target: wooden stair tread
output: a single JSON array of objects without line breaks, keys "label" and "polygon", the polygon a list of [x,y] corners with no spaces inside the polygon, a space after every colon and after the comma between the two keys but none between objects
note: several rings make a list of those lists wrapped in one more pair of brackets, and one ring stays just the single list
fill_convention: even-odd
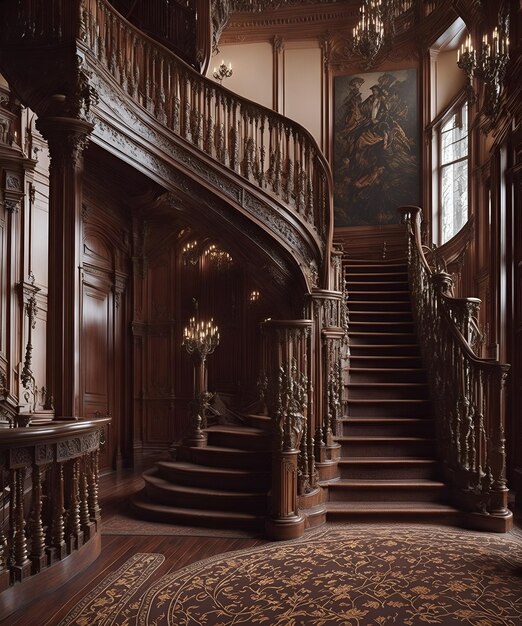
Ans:
[{"label": "wooden stair tread", "polygon": [[[411,372],[426,372],[425,368],[420,367],[418,368],[414,368],[408,367],[404,368],[386,367],[388,368],[378,367],[350,367],[350,372],[361,373],[367,373],[365,372],[374,373],[379,372],[384,374],[399,371],[402,373]],[[365,358],[377,358],[375,357],[362,357]],[[356,357],[349,357],[352,358],[358,358]],[[371,382],[366,384],[372,384]]]},{"label": "wooden stair tread", "polygon": [[146,510],[192,520],[196,518],[203,519],[211,522],[219,518],[232,521],[264,521],[265,517],[253,514],[234,511],[227,511],[200,509],[194,509],[172,506],[153,502],[138,494],[133,499],[133,504],[141,509],[146,509]]},{"label": "wooden stair tread", "polygon": [[206,451],[212,453],[223,453],[230,454],[238,456],[247,456],[260,455],[260,454],[264,455],[268,452],[264,450],[245,450],[238,448],[234,448],[219,446],[206,445],[202,447],[189,447],[186,449],[193,451],[199,451],[197,452]]},{"label": "wooden stair tread", "polygon": [[384,436],[366,435],[364,436],[337,436],[333,438],[338,442],[364,442],[373,443],[381,441],[390,442],[432,442],[435,440],[429,437],[407,436],[390,436],[388,435]]},{"label": "wooden stair tread", "polygon": [[382,465],[402,465],[407,464],[411,465],[418,464],[427,464],[436,465],[438,462],[434,459],[430,457],[387,457],[381,456],[379,457],[341,457],[339,460],[339,464],[348,465],[352,464],[357,465],[363,464]]},{"label": "wooden stair tread", "polygon": [[257,428],[251,426],[229,425],[216,425],[205,428],[205,431],[212,432],[226,433],[230,433],[240,435],[261,437],[266,438],[268,433],[263,429]]},{"label": "wooden stair tread", "polygon": [[448,513],[459,513],[459,510],[452,506],[447,504],[430,502],[389,502],[385,501],[373,502],[362,501],[364,502],[352,501],[347,502],[335,501],[330,501],[326,503],[327,511],[348,511],[366,513],[395,513],[399,512],[420,514],[425,513],[439,513],[443,514]]},{"label": "wooden stair tread", "polygon": [[406,404],[419,403],[429,403],[431,400],[422,398],[414,399],[410,398],[404,399],[396,399],[392,398],[386,399],[378,399],[380,398],[372,399],[349,399],[347,403],[371,404],[376,403],[393,403],[397,404],[402,403]]},{"label": "wooden stair tread", "polygon": [[415,387],[419,388],[428,386],[427,383],[414,381],[412,382],[404,382],[398,381],[396,382],[349,382],[344,386],[351,387],[359,387],[371,389],[377,387],[391,388],[404,387],[410,388]]},{"label": "wooden stair tread", "polygon": [[425,479],[375,479],[371,480],[367,479],[351,479],[341,478],[334,481],[327,483],[329,489],[349,487],[353,488],[380,489],[383,487],[398,488],[416,488],[418,487],[440,489],[446,486],[444,482],[435,480]]},{"label": "wooden stair tread", "polygon": [[434,420],[430,417],[426,418],[418,417],[361,417],[353,416],[355,417],[346,416],[339,419],[340,422],[348,424],[352,423],[357,424],[367,424],[380,423],[388,425],[391,424],[414,424],[423,423],[421,424],[432,423]]},{"label": "wooden stair tread", "polygon": [[256,497],[261,498],[266,497],[266,494],[259,492],[249,492],[229,491],[221,489],[211,489],[193,486],[189,486],[172,483],[168,480],[154,474],[152,470],[148,472],[144,472],[143,476],[145,480],[153,483],[163,488],[168,491],[179,493],[195,494],[203,496],[219,496],[235,498],[248,497]]},{"label": "wooden stair tread", "polygon": [[265,476],[269,473],[268,470],[260,469],[256,470],[237,468],[233,468],[209,466],[187,462],[188,461],[162,461],[156,463],[156,466],[169,468],[192,473],[200,473],[223,474],[229,476],[250,476],[261,475]]}]

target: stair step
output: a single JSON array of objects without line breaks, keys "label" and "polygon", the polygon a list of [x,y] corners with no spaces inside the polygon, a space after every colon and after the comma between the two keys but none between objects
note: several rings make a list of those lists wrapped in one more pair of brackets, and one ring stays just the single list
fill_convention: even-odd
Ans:
[{"label": "stair step", "polygon": [[426,371],[422,368],[399,368],[369,367],[350,367],[349,372],[350,383],[354,384],[371,383],[418,383],[425,382],[426,378]]},{"label": "stair step", "polygon": [[459,510],[451,506],[440,503],[427,502],[327,502],[327,522],[352,521],[390,521],[418,523],[457,524],[461,519],[461,514]]},{"label": "stair step", "polygon": [[350,343],[350,345],[357,346],[366,345],[392,345],[396,346],[409,345],[417,345],[417,337],[415,333],[411,332],[391,332],[387,330],[383,332],[359,332],[350,330],[348,334]]},{"label": "stair step", "polygon": [[357,436],[361,437],[384,436],[402,436],[425,437],[432,438],[435,426],[432,419],[406,418],[355,418],[351,417],[341,419],[341,436]]},{"label": "stair step", "polygon": [[372,293],[377,292],[382,293],[401,292],[405,292],[409,294],[409,284],[407,280],[389,280],[385,281],[371,280],[355,280],[351,278],[345,281],[349,299],[351,299],[351,294],[354,293],[367,292]]},{"label": "stair step", "polygon": [[356,323],[360,321],[366,323],[392,323],[401,322],[413,324],[413,316],[411,310],[399,311],[375,310],[353,310],[348,302],[349,315],[350,319],[350,327],[354,322]]},{"label": "stair step", "polygon": [[357,272],[366,273],[370,272],[381,273],[385,273],[408,272],[408,265],[404,262],[400,260],[395,260],[379,262],[366,260],[367,261],[361,260],[345,259],[343,264],[347,271],[351,273],[359,273]]},{"label": "stair step", "polygon": [[359,502],[440,502],[447,498],[448,492],[447,487],[443,482],[423,479],[417,480],[400,479],[394,480],[367,480],[361,479],[357,480],[341,479],[328,484],[328,490],[329,502],[345,501],[350,503]]},{"label": "stair step", "polygon": [[424,457],[433,457],[436,447],[434,439],[424,437],[396,436],[358,436],[350,435],[348,436],[339,436],[335,437],[335,441],[341,445],[341,458],[366,457],[394,457],[392,456],[413,458]]},{"label": "stair step", "polygon": [[383,303],[389,301],[402,302],[403,306],[405,301],[410,302],[410,294],[409,290],[372,290],[348,290],[348,300],[352,303],[356,301],[362,302],[366,302],[370,301]]},{"label": "stair step", "polygon": [[430,401],[426,399],[349,399],[347,403],[348,417],[419,417],[430,417]]},{"label": "stair step", "polygon": [[176,507],[149,501],[143,491],[132,498],[131,503],[133,510],[142,518],[168,523],[216,528],[235,528],[247,530],[260,530],[264,527],[265,515],[259,515],[230,511],[222,511],[199,509],[192,509],[184,507]]},{"label": "stair step", "polygon": [[413,321],[398,321],[394,320],[390,321],[358,321],[358,319],[350,319],[349,326],[350,332],[367,333],[373,334],[376,333],[383,333],[388,334],[390,330],[397,331],[401,333],[413,333],[414,326]]},{"label": "stair step", "polygon": [[242,450],[256,450],[258,451],[270,449],[270,435],[264,430],[258,428],[243,426],[235,426],[222,425],[218,426],[213,426],[206,429],[208,437],[208,445],[215,447],[236,448]]},{"label": "stair step", "polygon": [[422,369],[422,362],[419,354],[412,355],[396,354],[385,355],[371,354],[371,350],[369,354],[351,354],[350,359],[350,363],[355,369],[362,368],[372,369],[377,365],[382,365],[399,371],[403,369]]},{"label": "stair step", "polygon": [[242,450],[235,448],[228,448],[208,445],[203,447],[191,447],[187,449],[189,460],[193,463],[207,466],[225,468],[238,468],[251,469],[268,468],[270,465],[270,454],[268,451],[250,450]]},{"label": "stair step", "polygon": [[270,432],[272,425],[272,420],[269,416],[263,415],[251,414],[253,415],[247,415],[245,416],[249,423],[251,427],[256,428],[265,432]]},{"label": "stair step", "polygon": [[376,344],[369,344],[355,343],[351,342],[350,348],[352,356],[376,356],[380,357],[393,356],[409,356],[411,357],[420,356],[420,349],[418,345],[413,343],[409,344]]},{"label": "stair step", "polygon": [[201,509],[206,509],[232,511],[242,511],[251,513],[262,514],[266,513],[267,503],[267,496],[263,493],[258,493],[234,491],[229,491],[221,489],[213,489],[175,484],[157,475],[157,469],[154,468],[143,473],[143,477],[145,481],[145,490],[149,498],[155,502],[177,507]]},{"label": "stair step", "polygon": [[386,457],[382,456],[380,457],[364,457],[342,458],[338,461],[338,466],[341,478],[350,479],[432,479],[437,477],[438,462],[431,458],[416,458]]},{"label": "stair step", "polygon": [[271,480],[269,471],[210,467],[182,461],[163,461],[156,463],[158,475],[176,484],[206,488],[219,488],[232,491],[254,491],[265,492],[270,486]]},{"label": "stair step", "polygon": [[348,392],[348,403],[354,400],[363,399],[375,400],[380,399],[398,399],[402,400],[407,399],[414,399],[425,400],[428,396],[428,385],[424,382],[351,382],[346,385]]},{"label": "stair step", "polygon": [[393,271],[382,272],[379,267],[368,268],[366,272],[363,266],[361,266],[358,271],[354,271],[352,268],[348,267],[344,275],[347,283],[353,282],[373,282],[371,281],[381,282],[386,284],[389,282],[403,282],[408,283],[408,273],[407,269],[398,267]]},{"label": "stair step", "polygon": [[382,298],[378,300],[359,299],[355,300],[349,295],[347,302],[347,304],[350,314],[355,311],[369,311],[378,312],[382,311],[411,313],[411,301],[407,300],[384,299]]}]

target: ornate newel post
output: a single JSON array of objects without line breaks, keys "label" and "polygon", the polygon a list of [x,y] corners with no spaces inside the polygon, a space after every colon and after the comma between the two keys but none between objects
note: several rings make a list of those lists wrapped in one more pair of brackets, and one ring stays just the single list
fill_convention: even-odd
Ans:
[{"label": "ornate newel post", "polygon": [[193,447],[202,447],[206,445],[207,436],[204,430],[206,426],[206,408],[211,395],[208,391],[206,359],[208,355],[212,354],[219,343],[219,333],[218,328],[213,322],[212,318],[207,322],[190,318],[188,326],[184,328],[183,343],[187,351],[192,357],[194,369],[194,398],[191,408],[191,433],[185,440],[186,444]]},{"label": "ornate newel post", "polygon": [[272,487],[270,497],[270,511],[266,526],[267,531],[270,537],[277,540],[284,540],[299,537],[304,533],[305,521],[298,508],[298,497],[299,479],[307,470],[308,464],[301,463],[303,455],[307,455],[307,446],[301,446],[302,440],[307,441],[309,404],[308,350],[312,324],[311,320],[268,320],[263,326],[264,347],[263,382],[265,399],[268,413],[272,420],[273,431],[272,446]]},{"label": "ornate newel post", "polygon": [[37,128],[48,142],[50,155],[49,240],[49,295],[47,333],[47,386],[53,395],[56,416],[78,417],[79,411],[79,366],[80,296],[80,264],[83,154],[93,127],[88,121],[69,117],[47,117],[37,120]]}]

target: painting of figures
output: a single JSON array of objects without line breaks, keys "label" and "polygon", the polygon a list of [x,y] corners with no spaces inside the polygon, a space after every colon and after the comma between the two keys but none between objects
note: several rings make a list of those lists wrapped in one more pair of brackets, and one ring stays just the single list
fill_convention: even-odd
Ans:
[{"label": "painting of figures", "polygon": [[408,204],[419,204],[419,190],[420,186],[417,69],[366,73],[348,76],[336,76],[334,84],[335,95],[334,142],[334,186],[335,226],[385,225],[399,222],[397,207]]}]

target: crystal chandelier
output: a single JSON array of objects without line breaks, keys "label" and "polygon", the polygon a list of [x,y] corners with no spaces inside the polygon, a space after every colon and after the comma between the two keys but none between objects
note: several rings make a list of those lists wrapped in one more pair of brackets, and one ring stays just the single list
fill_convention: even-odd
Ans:
[{"label": "crystal chandelier", "polygon": [[469,99],[472,104],[477,98],[473,86],[473,77],[480,80],[485,84],[484,97],[481,112],[493,125],[499,113],[500,101],[507,64],[509,60],[509,22],[507,17],[499,16],[499,26],[494,28],[490,41],[488,34],[484,34],[478,50],[474,48],[470,34],[458,52],[457,64],[467,75]]},{"label": "crystal chandelier", "polygon": [[368,68],[374,65],[376,58],[383,49],[391,47],[397,28],[397,20],[413,7],[414,0],[363,0],[359,14],[359,21],[353,30],[352,52],[361,58],[364,66]]}]

